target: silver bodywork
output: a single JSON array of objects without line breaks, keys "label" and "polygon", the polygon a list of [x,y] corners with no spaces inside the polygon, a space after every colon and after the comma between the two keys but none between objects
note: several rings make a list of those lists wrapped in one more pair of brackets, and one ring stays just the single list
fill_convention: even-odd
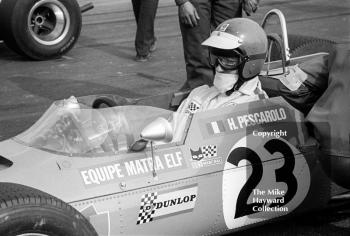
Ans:
[{"label": "silver bodywork", "polygon": [[[119,150],[101,148],[101,140],[107,141],[113,116],[123,111],[128,124],[133,124],[128,131],[123,133],[118,125],[120,133],[132,135],[135,141],[142,130],[154,117],[171,115],[172,111],[144,106],[135,106],[136,112],[132,112],[132,106],[97,109],[71,107],[65,108],[65,101],[57,101],[31,129],[10,140],[0,143],[0,155],[11,161],[13,165],[0,171],[0,177],[3,182],[19,183],[51,194],[70,204],[87,217],[100,235],[115,235],[119,234],[186,235],[220,234],[252,226],[258,223],[324,205],[329,199],[329,182],[317,162],[315,143],[309,138],[303,125],[301,115],[281,98],[270,99],[204,112],[195,113],[189,120],[182,141],[175,143],[154,143],[153,148],[149,144],[144,151],[134,152],[124,148]],[[54,145],[55,138],[62,139],[50,130],[57,130],[63,134],[67,134],[65,129],[57,129],[57,122],[63,114],[69,114],[78,131],[98,139],[76,139],[84,142],[90,140],[89,146],[96,146],[89,150],[78,142],[73,145]],[[117,141],[128,142],[126,138],[117,135]],[[89,121],[98,120],[100,125],[96,127]],[[250,119],[262,119],[266,120],[254,123]],[[115,120],[121,121],[120,116],[114,116]],[[101,126],[103,117],[107,123]],[[264,133],[275,133],[268,137]],[[83,123],[75,123],[80,119]],[[138,110],[143,112],[141,117]]]}]

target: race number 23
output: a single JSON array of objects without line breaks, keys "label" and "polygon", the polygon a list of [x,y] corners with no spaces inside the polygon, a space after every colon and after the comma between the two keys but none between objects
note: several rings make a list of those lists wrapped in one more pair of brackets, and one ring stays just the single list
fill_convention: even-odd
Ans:
[{"label": "race number 23", "polygon": [[[261,180],[263,176],[263,166],[260,158],[256,152],[246,147],[238,147],[231,152],[228,158],[227,162],[237,166],[241,160],[245,159],[251,163],[253,168],[252,174],[251,174],[246,183],[241,190],[238,197],[237,201],[235,217],[236,218],[255,213],[253,210],[254,206],[262,207],[264,203],[257,203],[247,204],[248,199],[252,192],[257,186]],[[287,184],[287,191],[284,197],[284,203],[278,205],[278,208],[288,203],[294,196],[296,192],[297,188],[297,181],[293,173],[295,162],[293,151],[291,149],[287,144],[280,140],[276,139],[272,139],[267,142],[264,146],[266,150],[273,154],[276,152],[282,153],[284,160],[284,165],[280,168],[275,170],[276,182],[283,182]],[[270,207],[277,206],[276,204],[271,203]]]},{"label": "race number 23", "polygon": [[[223,211],[226,223],[229,228],[238,226],[241,218],[255,214],[264,214],[263,212],[255,210],[264,207],[274,208],[286,206],[291,211],[295,209],[302,201],[305,197],[310,183],[310,173],[305,159],[302,154],[298,153],[297,149],[286,141],[281,139],[271,139],[249,136],[241,139],[234,145],[229,154],[225,164],[225,170],[223,176]],[[258,195],[253,191],[257,189],[266,191],[276,189],[283,189],[283,194],[279,195]],[[269,202],[256,201],[259,199],[274,199]],[[267,213],[271,216],[272,212]],[[297,154],[298,158],[294,158]],[[243,222],[247,223],[247,219]]]}]

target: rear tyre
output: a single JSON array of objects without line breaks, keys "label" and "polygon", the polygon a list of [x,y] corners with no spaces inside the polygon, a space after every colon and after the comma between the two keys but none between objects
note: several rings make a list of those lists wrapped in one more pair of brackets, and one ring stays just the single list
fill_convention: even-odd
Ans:
[{"label": "rear tyre", "polygon": [[335,43],[331,41],[322,39],[314,39],[310,41],[309,41],[298,46],[293,50],[292,49],[291,55],[293,58],[311,54],[322,52],[331,53],[335,50]]},{"label": "rear tyre", "polygon": [[50,195],[35,189],[22,185],[10,183],[0,183],[0,235],[31,235],[66,236],[70,235],[85,236],[93,236],[97,235],[96,231],[83,215],[81,214],[72,207],[60,200]]},{"label": "rear tyre", "polygon": [[80,34],[81,28],[81,17],[80,8],[76,0],[28,0],[24,1],[20,0],[2,0],[1,12],[2,36],[6,44],[12,49],[18,53],[36,60],[44,60],[57,58],[68,52],[74,45]]},{"label": "rear tyre", "polygon": [[[289,50],[292,58],[315,53],[322,52],[326,52],[331,53],[335,46],[335,42],[329,40],[321,39],[315,37],[302,35],[297,35],[290,34],[288,37]],[[271,54],[271,61],[280,60],[282,57],[283,50],[277,45],[283,46],[283,40],[281,39],[281,35],[273,34],[269,34],[268,37],[269,42],[273,42]]]}]

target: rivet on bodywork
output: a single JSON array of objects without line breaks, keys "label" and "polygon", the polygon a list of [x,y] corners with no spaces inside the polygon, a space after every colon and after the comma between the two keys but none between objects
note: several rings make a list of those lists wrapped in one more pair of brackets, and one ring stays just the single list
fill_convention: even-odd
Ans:
[{"label": "rivet on bodywork", "polygon": [[119,185],[122,190],[126,188],[126,183],[125,182],[121,182],[120,185]]}]

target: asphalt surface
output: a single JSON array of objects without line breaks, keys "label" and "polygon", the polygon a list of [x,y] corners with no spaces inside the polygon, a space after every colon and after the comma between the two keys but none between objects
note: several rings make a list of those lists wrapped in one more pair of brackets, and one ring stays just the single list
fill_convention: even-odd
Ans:
[{"label": "asphalt surface", "polygon": [[[94,94],[116,94],[127,97],[140,97],[177,90],[185,80],[186,75],[182,49],[182,41],[177,18],[177,8],[172,0],[160,0],[156,21],[156,33],[158,40],[158,48],[149,62],[141,63],[135,62],[134,38],[136,27],[130,0],[93,0],[95,8],[83,15],[83,29],[77,45],[65,56],[56,60],[39,62],[35,61],[30,61],[17,55],[0,42],[0,140],[4,140],[21,132],[32,125],[48,107],[55,100],[66,98],[72,95],[79,96]],[[273,8],[278,8],[284,13],[287,21],[288,32],[292,34],[308,35],[331,40],[338,43],[350,45],[350,0],[292,0],[262,0],[259,10],[251,17],[260,23],[266,12]],[[239,235],[350,235],[350,216],[349,209],[340,208],[333,211],[320,213],[316,215],[309,215],[281,222],[266,225],[236,234]],[[275,25],[270,25],[269,30],[274,31],[278,29]],[[78,2],[82,4],[90,1],[84,0]]]}]

